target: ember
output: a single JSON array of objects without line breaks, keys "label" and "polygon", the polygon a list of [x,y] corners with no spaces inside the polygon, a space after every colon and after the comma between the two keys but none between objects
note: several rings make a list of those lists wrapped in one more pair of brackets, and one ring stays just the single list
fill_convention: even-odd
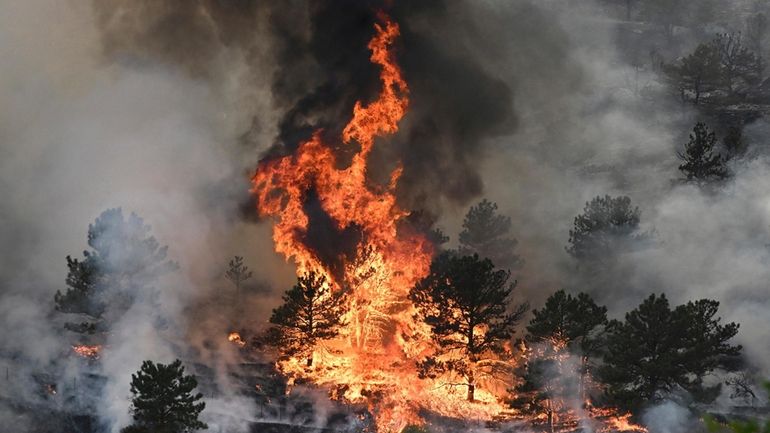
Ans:
[{"label": "ember", "polygon": [[98,345],[76,345],[72,347],[73,351],[78,355],[85,358],[95,359],[99,358],[102,346]]},{"label": "ember", "polygon": [[232,342],[236,344],[241,347],[245,347],[246,343],[241,337],[241,335],[237,332],[230,332],[227,338],[229,342]]}]

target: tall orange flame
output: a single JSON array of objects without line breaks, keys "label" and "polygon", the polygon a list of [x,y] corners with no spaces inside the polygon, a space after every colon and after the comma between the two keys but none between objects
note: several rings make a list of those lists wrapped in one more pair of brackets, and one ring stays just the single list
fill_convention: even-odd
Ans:
[{"label": "tall orange flame", "polygon": [[[423,235],[399,233],[398,222],[409,214],[397,204],[394,192],[401,173],[401,167],[394,169],[386,186],[372,186],[367,177],[367,161],[376,137],[395,133],[408,107],[408,87],[394,58],[392,46],[399,33],[399,26],[383,16],[382,23],[375,25],[376,33],[368,46],[371,51],[371,61],[381,67],[380,78],[382,85],[378,98],[367,105],[358,102],[354,105],[352,118],[343,131],[341,139],[345,144],[361,146],[348,167],[340,168],[332,150],[323,142],[319,130],[309,140],[301,144],[293,155],[261,163],[253,179],[253,189],[261,215],[274,217],[273,237],[277,251],[296,263],[298,275],[308,271],[322,272],[336,289],[348,288],[351,292],[347,324],[339,340],[329,343],[335,350],[317,354],[322,370],[306,373],[303,363],[295,359],[280,365],[286,374],[309,375],[316,383],[337,385],[346,389],[340,397],[353,401],[366,401],[372,390],[397,387],[401,376],[409,376],[414,383],[414,365],[408,361],[415,349],[408,348],[400,334],[413,327],[407,296],[409,289],[428,272],[432,253],[432,246]],[[352,227],[360,231],[362,238],[354,257],[347,260],[342,271],[333,272],[305,242],[310,219],[304,207],[309,190],[316,194],[322,208],[340,231]],[[408,422],[419,422],[412,405],[406,399],[397,404],[392,401],[373,406],[381,429],[398,429]]]},{"label": "tall orange flame", "polygon": [[[367,105],[358,101],[340,139],[343,144],[360,146],[347,167],[342,167],[318,130],[291,155],[261,162],[252,180],[252,192],[256,198],[260,215],[274,219],[273,236],[276,251],[296,263],[298,275],[311,271],[325,275],[334,290],[349,289],[349,311],[339,337],[316,349],[314,367],[308,367],[304,358],[293,358],[279,362],[278,366],[292,384],[298,377],[330,388],[331,397],[368,404],[380,432],[399,432],[406,424],[423,424],[418,412],[423,408],[448,416],[479,420],[493,420],[506,410],[494,392],[496,386],[506,392],[506,384],[490,385],[476,391],[476,402],[466,402],[464,388],[450,377],[418,380],[416,361],[433,350],[426,325],[414,321],[414,310],[407,297],[410,288],[429,271],[433,247],[422,234],[399,232],[399,222],[409,213],[397,204],[395,192],[401,173],[400,166],[391,172],[388,185],[373,186],[367,178],[367,161],[377,137],[395,133],[409,105],[409,90],[391,49],[399,33],[399,26],[383,16],[369,45],[372,62],[380,66],[381,90],[377,99]],[[306,242],[311,222],[306,205],[311,192],[339,232],[354,227],[362,236],[353,256],[340,252],[339,263],[326,263]],[[603,431],[642,430],[614,411],[589,415],[595,419],[606,419]],[[232,332],[228,339],[240,345],[240,335]]]}]

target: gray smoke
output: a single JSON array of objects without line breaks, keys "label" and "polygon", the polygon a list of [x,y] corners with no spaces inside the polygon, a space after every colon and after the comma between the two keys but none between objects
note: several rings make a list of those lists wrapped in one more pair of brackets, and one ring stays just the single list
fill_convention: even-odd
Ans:
[{"label": "gray smoke", "polygon": [[[179,356],[211,366],[221,393],[206,400],[212,413],[239,413],[233,424],[258,416],[234,391],[227,372],[237,356],[221,337],[233,327],[260,324],[292,280],[293,268],[273,252],[269,222],[253,222],[247,179],[260,158],[289,153],[311,130],[324,126],[332,137],[346,123],[353,101],[372,98],[379,86],[365,48],[380,2],[110,1],[63,4],[48,0],[0,2],[0,102],[0,244],[6,253],[0,264],[0,382],[0,421],[16,420],[20,432],[36,422],[19,416],[7,399],[16,398],[46,407],[58,404],[41,390],[41,383],[70,384],[83,368],[68,357],[70,340],[53,310],[53,292],[64,288],[65,256],[83,251],[87,226],[103,209],[120,206],[141,215],[181,269],[159,283],[160,301],[138,300],[112,329],[103,361],[105,405],[100,415],[108,432],[127,423],[128,380],[144,358],[165,362]],[[593,2],[489,1],[470,2],[396,2],[387,8],[404,32],[397,53],[411,88],[412,107],[399,133],[378,145],[371,175],[376,181],[401,160],[406,168],[398,197],[407,208],[428,210],[448,233],[455,236],[467,206],[484,195],[499,204],[502,212],[511,216],[525,266],[518,274],[521,295],[536,305],[558,288],[590,291],[618,317],[651,292],[666,292],[674,304],[702,296],[720,300],[723,319],[742,323],[739,338],[751,360],[770,373],[770,306],[766,297],[770,254],[770,177],[766,151],[767,122],[759,121],[747,128],[751,157],[733,164],[734,178],[717,190],[707,191],[678,183],[676,154],[698,114],[669,100],[652,67],[651,52],[635,51],[618,36],[634,33]],[[652,246],[618,257],[612,285],[595,288],[574,277],[575,264],[564,249],[573,218],[592,197],[605,194],[628,195],[641,210],[644,229],[656,233]],[[233,254],[243,255],[267,289],[246,298],[240,319],[217,301],[228,288],[221,273]],[[150,325],[158,315],[169,321],[162,330]],[[53,377],[34,379],[43,371]]]}]

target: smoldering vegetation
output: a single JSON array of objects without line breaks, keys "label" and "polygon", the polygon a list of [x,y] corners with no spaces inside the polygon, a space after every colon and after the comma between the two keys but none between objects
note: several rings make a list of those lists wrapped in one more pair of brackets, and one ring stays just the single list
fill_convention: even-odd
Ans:
[{"label": "smoldering vegetation", "polygon": [[[269,222],[259,220],[248,193],[250,176],[259,161],[290,153],[317,128],[337,138],[356,101],[375,97],[379,84],[366,47],[381,8],[402,26],[396,54],[410,88],[410,110],[397,134],[379,142],[372,157],[371,182],[382,183],[398,162],[404,170],[397,195],[404,208],[425,212],[432,225],[448,233],[453,248],[468,206],[487,196],[510,218],[524,266],[515,272],[518,297],[536,306],[558,288],[588,292],[617,315],[634,308],[647,294],[665,292],[676,304],[703,297],[720,300],[722,319],[742,324],[737,339],[757,376],[768,376],[770,310],[767,285],[770,259],[766,101],[698,106],[682,100],[666,80],[662,64],[673,64],[719,32],[751,32],[746,23],[764,7],[749,1],[711,1],[709,11],[689,2],[670,1],[669,24],[645,9],[646,0],[624,2],[494,1],[341,1],[95,1],[91,4],[0,1],[0,51],[6,60],[0,67],[0,243],[5,251],[0,269],[0,421],[14,431],[117,431],[130,421],[128,381],[143,359],[185,359],[200,378],[212,430],[247,431],[260,421],[277,431],[289,423],[350,432],[370,422],[362,408],[345,408],[310,388],[292,399],[274,399],[285,387],[266,356],[247,357],[223,337],[230,331],[258,330],[293,279],[294,269],[273,251]],[[179,269],[135,290],[109,328],[85,336],[64,326],[82,320],[55,312],[54,293],[65,289],[66,255],[83,258],[88,226],[107,208],[139,213]],[[596,268],[581,263],[565,251],[574,219],[592,198],[605,195],[628,196],[640,212],[640,243],[615,251]],[[747,152],[727,162],[731,177],[708,188],[681,181],[677,156],[696,121],[707,120],[722,138],[738,118]],[[688,431],[693,416],[668,401],[648,412],[650,431]],[[235,254],[245,256],[255,275],[237,295],[223,274]],[[73,356],[73,344],[100,344],[106,348],[98,361]],[[770,57],[766,33],[755,48],[764,59]],[[341,162],[351,149],[337,142]],[[718,401],[726,408],[734,403],[724,394]]]}]

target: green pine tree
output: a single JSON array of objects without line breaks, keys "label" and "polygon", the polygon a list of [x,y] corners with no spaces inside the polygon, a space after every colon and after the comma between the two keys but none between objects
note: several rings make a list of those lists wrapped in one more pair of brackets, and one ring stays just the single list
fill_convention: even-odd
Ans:
[{"label": "green pine tree", "polygon": [[278,327],[274,328],[271,344],[276,345],[283,354],[289,356],[302,354],[306,356],[308,368],[313,365],[313,352],[318,343],[324,340],[332,339],[338,335],[340,326],[345,324],[343,317],[346,312],[346,295],[342,292],[333,293],[328,286],[325,276],[310,272],[298,278],[297,284],[283,295],[284,304],[273,310],[270,322]]},{"label": "green pine tree", "polygon": [[712,180],[718,180],[726,178],[728,174],[724,159],[718,154],[714,154],[714,146],[716,142],[716,137],[714,132],[710,131],[704,123],[698,122],[694,127],[688,143],[684,147],[684,151],[676,154],[683,161],[679,168],[685,176],[686,180],[698,182],[706,182]]},{"label": "green pine tree", "polygon": [[141,368],[136,374],[132,374],[131,391],[133,396],[131,410],[133,418],[133,424],[123,429],[121,433],[188,433],[209,427],[198,418],[205,407],[205,402],[200,402],[202,394],[193,394],[198,384],[194,375],[185,375],[181,361],[177,359],[170,364],[155,363],[148,360],[143,362]]}]

